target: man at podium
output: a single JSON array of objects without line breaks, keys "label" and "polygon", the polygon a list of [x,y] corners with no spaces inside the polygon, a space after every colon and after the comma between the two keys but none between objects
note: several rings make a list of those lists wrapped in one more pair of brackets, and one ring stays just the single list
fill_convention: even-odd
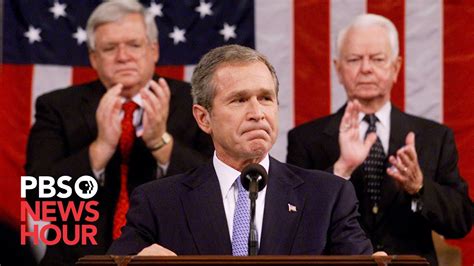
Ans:
[{"label": "man at podium", "polygon": [[135,189],[131,197],[131,205],[120,238],[115,240],[107,253],[117,255],[227,255],[244,256],[248,254],[247,246],[249,221],[248,192],[243,188],[239,177],[243,168],[252,163],[259,163],[268,173],[268,183],[257,195],[255,217],[259,255],[281,255],[372,254],[372,245],[358,223],[358,204],[353,186],[350,182],[323,171],[307,170],[280,162],[268,155],[278,135],[278,80],[274,69],[264,56],[252,49],[236,45],[229,45],[213,49],[203,57],[197,66],[192,77],[193,114],[200,128],[212,137],[215,149],[212,162],[183,174],[145,184]]}]

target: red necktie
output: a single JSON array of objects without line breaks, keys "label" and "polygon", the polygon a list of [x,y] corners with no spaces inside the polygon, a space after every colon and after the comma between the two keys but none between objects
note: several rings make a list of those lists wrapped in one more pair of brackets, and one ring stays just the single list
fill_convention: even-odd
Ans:
[{"label": "red necktie", "polygon": [[133,122],[133,113],[139,106],[135,103],[130,101],[123,104],[124,116],[121,123],[122,132],[119,142],[122,161],[120,167],[121,172],[120,183],[120,191],[114,215],[113,226],[113,240],[117,239],[120,235],[122,226],[124,226],[126,222],[126,217],[125,217],[129,207],[129,198],[127,185],[128,169],[128,164],[132,147],[136,136],[135,129]]}]

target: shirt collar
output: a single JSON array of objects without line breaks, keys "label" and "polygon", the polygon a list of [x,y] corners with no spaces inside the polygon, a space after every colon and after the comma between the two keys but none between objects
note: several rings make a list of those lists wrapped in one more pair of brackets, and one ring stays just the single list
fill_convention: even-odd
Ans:
[{"label": "shirt collar", "polygon": [[[131,101],[135,102],[139,107],[139,108],[143,108],[143,99],[140,94],[141,93],[136,93],[131,99]],[[150,82],[148,82],[144,87],[144,89],[148,89],[150,86]],[[122,97],[122,102],[123,104],[126,100],[126,98]]]},{"label": "shirt collar", "polygon": [[[225,198],[229,191],[232,187],[236,179],[240,176],[240,172],[229,166],[223,162],[217,157],[216,152],[214,152],[213,160],[213,164],[217,175],[221,191],[223,198]],[[258,163],[263,166],[268,174],[269,166],[269,155],[267,154],[262,161]]]},{"label": "shirt collar", "polygon": [[[392,106],[390,101],[387,101],[375,114],[378,119],[378,122],[384,127],[388,127],[390,120],[390,115]],[[359,114],[359,123],[362,121],[366,114],[361,112]]]}]

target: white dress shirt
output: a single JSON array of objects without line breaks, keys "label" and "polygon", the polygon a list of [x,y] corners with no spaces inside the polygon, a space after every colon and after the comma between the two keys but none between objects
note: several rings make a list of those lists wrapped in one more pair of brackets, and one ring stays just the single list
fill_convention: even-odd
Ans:
[{"label": "white dress shirt", "polygon": [[[240,175],[240,172],[227,165],[218,158],[214,151],[213,162],[220,186],[224,208],[226,216],[230,239],[232,242],[233,222],[233,218],[238,195],[238,187],[234,183]],[[266,191],[266,186],[262,191],[258,192],[258,197],[256,201],[255,222],[258,234],[259,242],[260,243],[262,228]],[[269,158],[268,153],[263,160],[259,164],[263,166],[268,173],[269,165]]]},{"label": "white dress shirt", "polygon": [[[390,125],[391,103],[387,102],[382,108],[375,113],[375,114],[378,119],[376,123],[376,133],[379,138],[381,142],[386,156],[388,155],[389,143],[390,131],[391,123]],[[365,135],[369,125],[366,121],[363,120],[366,114],[361,112],[359,115],[359,138],[364,142]]]}]

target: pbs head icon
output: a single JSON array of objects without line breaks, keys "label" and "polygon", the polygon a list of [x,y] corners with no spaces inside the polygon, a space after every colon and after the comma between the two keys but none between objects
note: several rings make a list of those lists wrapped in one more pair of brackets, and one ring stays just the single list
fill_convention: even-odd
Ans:
[{"label": "pbs head icon", "polygon": [[76,193],[80,198],[85,199],[89,199],[93,197],[97,193],[98,189],[98,184],[96,179],[90,176],[80,176],[76,181],[74,187]]}]

